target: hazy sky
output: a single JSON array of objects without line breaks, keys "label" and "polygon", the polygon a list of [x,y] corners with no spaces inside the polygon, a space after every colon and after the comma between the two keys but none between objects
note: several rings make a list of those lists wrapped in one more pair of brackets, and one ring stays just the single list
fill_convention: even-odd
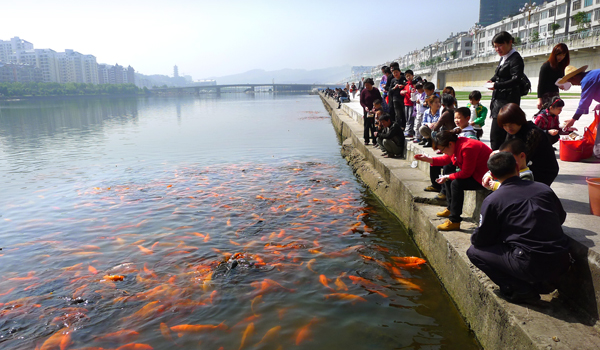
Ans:
[{"label": "hazy sky", "polygon": [[78,1],[23,0],[19,1],[3,1],[0,25],[0,39],[5,40],[17,36],[33,43],[36,48],[49,48],[59,51],[73,49],[82,53],[95,55],[99,63],[130,65],[143,74],[173,74],[173,65],[178,64],[180,73],[191,74],[195,79],[240,73],[253,69],[276,70],[286,68],[316,69],[344,65],[375,65],[397,57],[409,51],[448,37],[450,33],[468,30],[478,19],[479,0],[383,1],[280,0],[276,1],[249,0],[241,1],[170,0]]}]

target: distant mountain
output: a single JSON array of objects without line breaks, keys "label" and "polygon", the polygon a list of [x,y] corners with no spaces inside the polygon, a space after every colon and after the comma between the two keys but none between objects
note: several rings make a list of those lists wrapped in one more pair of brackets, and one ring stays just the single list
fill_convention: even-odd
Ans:
[{"label": "distant mountain", "polygon": [[351,75],[351,66],[341,66],[314,70],[296,69],[285,69],[273,71],[267,71],[260,69],[251,70],[243,73],[219,77],[210,77],[205,79],[215,79],[218,85],[229,84],[254,84],[269,83],[273,81],[278,84],[294,83],[299,84],[309,84],[316,83],[321,84],[338,82]]}]

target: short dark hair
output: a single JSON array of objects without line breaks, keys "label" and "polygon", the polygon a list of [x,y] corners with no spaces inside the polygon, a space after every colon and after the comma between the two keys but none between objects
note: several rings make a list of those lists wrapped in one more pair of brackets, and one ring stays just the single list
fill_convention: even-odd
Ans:
[{"label": "short dark hair", "polygon": [[516,170],[516,161],[512,153],[508,152],[499,152],[494,154],[488,159],[487,164],[488,169],[490,170],[493,176],[500,179],[505,177],[515,172]]},{"label": "short dark hair", "polygon": [[433,148],[436,150],[440,149],[440,147],[448,147],[451,141],[457,143],[458,139],[458,134],[462,131],[459,129],[452,130],[444,130],[437,132],[433,132],[432,134]]},{"label": "short dark hair", "polygon": [[509,33],[505,31],[502,31],[498,33],[493,37],[492,42],[496,44],[507,44],[515,42],[513,36]]},{"label": "short dark hair", "polygon": [[499,150],[503,152],[508,152],[514,155],[519,155],[522,153],[526,153],[526,145],[522,140],[517,138],[513,138],[506,141],[499,147]]},{"label": "short dark hair", "polygon": [[399,70],[399,63],[397,62],[393,62],[390,64],[390,68],[398,68]]},{"label": "short dark hair", "polygon": [[443,106],[448,107],[453,107],[456,103],[456,98],[450,94],[445,93],[445,94],[442,95],[442,97],[441,101]]},{"label": "short dark hair", "polygon": [[391,69],[389,67],[385,67],[384,72],[386,74],[391,74]]},{"label": "short dark hair", "polygon": [[384,69],[389,68],[385,65],[384,64],[381,68],[381,70],[386,70]]},{"label": "short dark hair", "polygon": [[423,84],[421,83],[417,83],[415,86],[416,89],[421,89],[423,88]]},{"label": "short dark hair", "polygon": [[469,108],[465,107],[460,107],[455,110],[455,113],[459,113],[462,116],[468,118],[470,118],[471,114],[471,112]]},{"label": "short dark hair", "polygon": [[391,121],[391,118],[389,114],[385,113],[383,114],[379,117],[380,122],[381,121]]},{"label": "short dark hair", "polygon": [[382,102],[382,100],[378,99],[374,101],[373,102],[374,106],[376,104],[381,104]]},{"label": "short dark hair", "polygon": [[394,67],[392,70],[392,72],[393,72],[397,71],[401,73],[401,71],[398,67]]},{"label": "short dark hair", "polygon": [[365,79],[364,83],[367,84],[367,83],[373,85],[374,85],[374,82],[372,78],[368,78],[366,79]]},{"label": "short dark hair", "polygon": [[526,115],[522,109],[515,103],[509,103],[502,107],[499,112],[497,118],[497,122],[500,127],[503,127],[503,125],[508,123],[520,125],[521,126],[527,123]]},{"label": "short dark hair", "polygon": [[413,71],[409,69],[410,70],[406,70],[405,73],[405,74],[409,74],[414,75]]},{"label": "short dark hair", "polygon": [[431,82],[425,82],[423,86],[424,86],[424,89],[429,90],[435,90],[435,84]]},{"label": "short dark hair", "polygon": [[476,90],[473,90],[469,95],[469,100],[477,100],[477,101],[481,100],[482,96],[480,91]]}]

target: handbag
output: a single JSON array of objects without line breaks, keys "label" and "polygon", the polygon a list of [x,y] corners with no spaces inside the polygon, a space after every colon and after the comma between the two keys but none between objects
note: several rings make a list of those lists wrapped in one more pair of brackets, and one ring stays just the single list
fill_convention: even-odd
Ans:
[{"label": "handbag", "polygon": [[520,95],[522,96],[526,96],[531,90],[531,83],[527,76],[523,73],[519,83],[519,87]]}]

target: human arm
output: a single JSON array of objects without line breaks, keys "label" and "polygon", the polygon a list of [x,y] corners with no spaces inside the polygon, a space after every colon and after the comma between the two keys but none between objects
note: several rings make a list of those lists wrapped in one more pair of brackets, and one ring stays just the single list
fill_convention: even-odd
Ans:
[{"label": "human arm", "polygon": [[443,166],[447,165],[451,163],[451,158],[447,155],[443,154],[445,155],[434,157],[432,157],[432,159],[431,164],[434,166]]},{"label": "human arm", "polygon": [[481,210],[479,227],[477,227],[471,237],[471,243],[475,246],[488,246],[500,243],[501,225],[501,220],[498,218],[500,214],[491,201],[484,200]]},{"label": "human arm", "polygon": [[[450,174],[449,177],[450,180],[461,179],[466,179],[472,176],[476,169],[479,150],[474,147],[464,146],[460,151],[460,155],[455,156],[463,162],[456,165],[460,167],[460,171]],[[458,150],[457,146],[454,147]]]}]

